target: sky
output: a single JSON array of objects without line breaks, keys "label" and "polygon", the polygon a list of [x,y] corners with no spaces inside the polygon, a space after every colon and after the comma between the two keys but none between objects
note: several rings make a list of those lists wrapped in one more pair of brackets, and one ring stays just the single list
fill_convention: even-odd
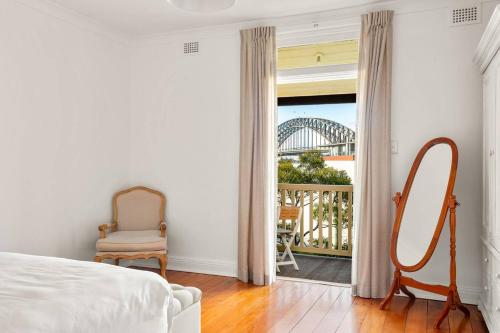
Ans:
[{"label": "sky", "polygon": [[322,118],[334,121],[354,130],[356,129],[356,103],[348,103],[344,104],[330,104],[308,105],[284,106],[278,106],[278,125],[290,119],[302,117],[309,117]]}]

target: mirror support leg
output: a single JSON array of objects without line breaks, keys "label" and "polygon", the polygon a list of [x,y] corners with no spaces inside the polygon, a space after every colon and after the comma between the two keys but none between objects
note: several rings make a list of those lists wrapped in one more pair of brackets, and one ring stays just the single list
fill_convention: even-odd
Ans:
[{"label": "mirror support leg", "polygon": [[447,302],[446,300],[445,306],[435,323],[434,328],[438,330],[441,324],[448,314],[452,306],[452,301],[451,301],[453,297],[452,291],[450,291],[449,295],[448,293]]},{"label": "mirror support leg", "polygon": [[415,296],[412,292],[409,291],[405,285],[401,285],[400,287],[401,291],[409,297],[411,301],[414,301],[416,297]]},{"label": "mirror support leg", "polygon": [[400,281],[401,273],[397,268],[394,272],[394,276],[392,284],[388,293],[382,302],[379,307],[380,309],[384,310],[386,307],[391,301],[395,293],[399,294],[400,288],[401,288]]},{"label": "mirror support leg", "polygon": [[463,305],[460,299],[458,292],[456,292],[455,295],[455,303],[457,308],[463,312],[466,317],[470,317],[470,313],[468,309]]},{"label": "mirror support leg", "polygon": [[455,195],[452,195],[449,202],[450,214],[450,285],[446,303],[444,308],[434,326],[437,330],[441,324],[444,319],[448,314],[450,310],[456,310],[457,308],[463,312],[466,317],[470,317],[470,312],[462,303],[458,293],[456,282],[456,235],[455,237],[456,229],[456,208],[458,204]]}]

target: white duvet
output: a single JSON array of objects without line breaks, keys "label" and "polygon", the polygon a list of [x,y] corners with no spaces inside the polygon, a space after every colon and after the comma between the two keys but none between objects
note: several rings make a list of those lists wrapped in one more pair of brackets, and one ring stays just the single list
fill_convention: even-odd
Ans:
[{"label": "white duvet", "polygon": [[158,275],[150,272],[134,270],[111,265],[65,259],[0,252],[0,331],[4,333],[11,332],[21,333],[42,332],[66,333],[75,332],[110,333],[117,332],[131,332],[166,333],[171,322],[172,292],[167,282]]}]

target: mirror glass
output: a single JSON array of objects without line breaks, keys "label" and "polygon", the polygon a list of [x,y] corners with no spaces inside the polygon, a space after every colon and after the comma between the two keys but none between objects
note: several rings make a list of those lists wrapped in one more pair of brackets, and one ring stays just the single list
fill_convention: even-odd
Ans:
[{"label": "mirror glass", "polygon": [[447,144],[437,144],[429,149],[424,156],[418,169],[411,187],[403,214],[401,222],[397,245],[397,256],[400,263],[406,266],[412,266],[418,263],[424,256],[430,244],[437,225],[445,197],[451,170],[452,158],[452,152],[451,147]]}]

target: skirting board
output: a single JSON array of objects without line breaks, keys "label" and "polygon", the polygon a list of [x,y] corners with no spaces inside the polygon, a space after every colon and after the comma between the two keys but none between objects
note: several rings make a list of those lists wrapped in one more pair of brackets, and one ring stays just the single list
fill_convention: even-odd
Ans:
[{"label": "skirting board", "polygon": [[[237,266],[236,262],[218,260],[193,258],[173,256],[168,255],[167,269],[170,270],[216,275],[233,277],[237,277]],[[128,266],[133,265],[154,268],[159,268],[158,260],[140,260],[142,259],[133,261],[125,260],[120,262],[120,266]]]},{"label": "skirting board", "polygon": [[[481,289],[472,287],[459,287],[458,290],[461,301],[466,304],[478,305],[479,302]],[[429,299],[431,300],[446,301],[446,297],[436,294],[427,292],[422,290],[418,290],[413,288],[409,288],[412,293],[414,293],[417,298]],[[405,296],[402,292],[400,296]]]},{"label": "skirting board", "polygon": [[237,276],[237,266],[236,262],[218,260],[206,259],[191,258],[181,257],[169,257],[167,267],[169,270],[173,270],[197,273],[235,277]]}]

